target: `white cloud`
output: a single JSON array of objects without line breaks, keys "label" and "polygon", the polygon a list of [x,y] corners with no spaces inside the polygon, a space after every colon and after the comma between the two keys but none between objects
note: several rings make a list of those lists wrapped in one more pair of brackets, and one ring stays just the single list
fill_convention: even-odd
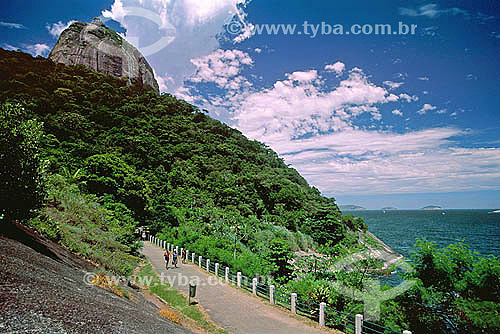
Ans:
[{"label": "white cloud", "polygon": [[422,115],[426,113],[427,111],[431,111],[436,109],[437,107],[431,105],[426,103],[426,105],[425,103],[421,109],[417,111],[417,113]]},{"label": "white cloud", "polygon": [[401,100],[403,100],[409,103],[414,101],[418,101],[419,100],[418,96],[414,96],[416,95],[411,96],[405,93],[401,93],[399,96]]},{"label": "white cloud", "polygon": [[18,23],[14,23],[8,22],[0,21],[0,25],[1,27],[5,27],[11,29],[25,29],[27,28],[23,25]]},{"label": "white cloud", "polygon": [[438,114],[443,114],[448,112],[449,111],[445,108],[443,109],[441,109],[436,112]]},{"label": "white cloud", "polygon": [[[119,0],[115,0],[111,7],[111,10],[106,10],[102,11],[102,15],[103,17],[112,19],[120,23],[123,27],[127,28],[127,23],[124,18],[128,15],[127,11],[124,7],[123,1]],[[140,2],[141,6],[143,3],[141,0]]]},{"label": "white cloud", "polygon": [[417,17],[418,16],[423,16],[429,18],[436,18],[443,15],[452,15],[450,16],[462,15],[469,18],[469,13],[463,9],[457,8],[440,9],[438,5],[433,3],[429,4],[423,5],[416,9],[410,8],[399,8],[400,15],[407,16]]},{"label": "white cloud", "polygon": [[384,81],[383,84],[387,86],[391,89],[395,89],[400,87],[405,83],[403,82],[396,82],[388,81]]},{"label": "white cloud", "polygon": [[422,34],[423,36],[427,36],[434,37],[438,35],[438,30],[440,29],[436,26],[430,26],[428,27],[424,27],[422,30]]},{"label": "white cloud", "polygon": [[21,48],[19,48],[7,43],[2,43],[1,46],[3,49],[10,51],[16,51],[20,49]]},{"label": "white cloud", "polygon": [[[148,61],[158,73],[166,73],[174,80],[168,84],[168,91],[172,93],[182,86],[185,79],[193,75],[197,68],[191,61],[209,54],[220,47],[219,40],[220,35],[223,31],[224,24],[234,16],[240,20],[245,19],[244,5],[251,0],[212,0],[208,1],[188,0],[114,0],[112,6],[102,11],[102,16],[118,21],[125,30],[124,36],[131,44],[145,48],[157,42],[166,36],[171,37],[170,44],[159,51],[147,56]],[[137,16],[140,12],[137,7],[146,12],[152,13],[161,18],[161,23],[157,25],[145,17]]]},{"label": "white cloud", "polygon": [[50,34],[51,35],[55,38],[58,38],[62,32],[63,31],[69,27],[72,23],[76,22],[75,20],[71,20],[66,23],[64,23],[61,21],[60,21],[56,23],[48,24],[47,23],[46,28]]},{"label": "white cloud", "polygon": [[297,81],[305,83],[310,82],[318,78],[318,74],[316,70],[311,70],[309,71],[298,71],[294,72],[291,74],[287,74],[287,78],[293,81]]},{"label": "white cloud", "polygon": [[189,81],[196,83],[205,82],[213,82],[220,88],[233,90],[237,90],[245,86],[251,85],[246,79],[238,75],[244,65],[248,66],[253,64],[252,58],[246,53],[236,49],[232,50],[225,50],[219,49],[208,55],[195,59],[191,59],[192,64],[196,65],[196,72],[193,76],[189,78]]},{"label": "white cloud", "polygon": [[497,189],[500,185],[500,148],[474,149],[456,147],[450,139],[451,137],[463,135],[462,131],[452,128],[435,128],[401,134],[387,132],[354,130],[319,136],[309,139],[278,143],[276,147],[283,152],[289,152],[285,155],[285,161],[293,165],[299,172],[324,193],[329,195],[348,194],[458,191],[464,190]]},{"label": "white cloud", "polygon": [[166,92],[168,89],[168,83],[173,81],[171,77],[168,76],[168,74],[166,74],[163,76],[160,75],[153,69],[154,74],[155,78],[157,81],[159,86],[160,92]]},{"label": "white cloud", "polygon": [[370,114],[373,119],[379,120],[381,115],[376,105],[397,101],[398,97],[388,92],[385,88],[377,86],[370,82],[362,70],[355,68],[349,72],[348,78],[340,82],[339,86],[331,90],[325,89],[320,81],[315,80],[317,71],[298,72],[288,75],[286,80],[277,81],[269,88],[238,95],[238,99],[232,101],[234,114],[235,125],[248,136],[269,144],[280,138],[296,138],[302,136],[352,128],[352,119],[364,113]]},{"label": "white cloud", "polygon": [[26,46],[26,49],[35,56],[43,56],[47,54],[49,52],[50,48],[49,46],[45,44],[38,43],[36,44]]},{"label": "white cloud", "polygon": [[429,81],[430,80],[429,77],[423,76],[422,77],[418,77],[418,80],[425,81]]},{"label": "white cloud", "polygon": [[217,15],[222,11],[231,10],[235,13],[237,12],[237,5],[245,2],[242,0],[215,0],[209,1],[189,0],[185,0],[178,3],[183,7],[184,14],[187,24],[194,26],[195,25],[203,24],[210,20]]},{"label": "white cloud", "polygon": [[345,69],[345,64],[339,61],[335,62],[337,63],[327,65],[323,68],[328,71],[332,71],[338,74],[338,75],[342,73]]},{"label": "white cloud", "polygon": [[261,53],[262,51],[262,49],[260,48],[256,48],[253,50],[257,53]]},{"label": "white cloud", "polygon": [[[398,133],[388,131],[372,130],[371,126],[359,127],[357,121],[361,115],[370,115],[374,123],[382,118],[378,106],[400,100],[411,102],[417,101],[418,97],[403,93],[396,96],[385,88],[373,84],[360,68],[355,68],[348,72],[348,77],[335,87],[327,87],[316,70],[295,71],[265,88],[243,87],[239,90],[226,89],[228,93],[203,100],[213,108],[227,108],[233,116],[233,124],[247,136],[263,142],[276,151],[311,183],[327,195],[381,193],[427,192],[491,189],[500,188],[500,149],[472,149],[458,147],[452,138],[467,134],[459,129],[448,127]],[[183,88],[179,95],[186,94],[191,100],[204,98],[194,96],[189,88]],[[423,111],[436,110],[435,106],[424,104]],[[401,110],[392,108],[393,115],[403,116]]]}]

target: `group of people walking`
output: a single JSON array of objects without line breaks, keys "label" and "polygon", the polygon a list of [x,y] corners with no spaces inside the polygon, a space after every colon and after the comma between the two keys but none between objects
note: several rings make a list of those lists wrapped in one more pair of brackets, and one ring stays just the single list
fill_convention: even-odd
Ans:
[{"label": "group of people walking", "polygon": [[[175,269],[176,268],[177,268],[178,259],[178,255],[177,250],[175,250],[171,253],[169,250],[165,250],[164,254],[164,258],[166,269],[170,269],[169,268],[170,257],[172,257],[172,263]],[[181,256],[182,262],[184,265],[186,262],[187,253],[185,249],[184,250],[183,248]]]}]

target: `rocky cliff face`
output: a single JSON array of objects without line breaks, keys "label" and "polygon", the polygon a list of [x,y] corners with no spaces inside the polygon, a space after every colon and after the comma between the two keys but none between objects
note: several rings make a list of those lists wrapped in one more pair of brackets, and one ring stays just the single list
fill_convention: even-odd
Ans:
[{"label": "rocky cliff face", "polygon": [[154,75],[151,67],[141,53],[114,31],[106,26],[97,18],[91,23],[76,22],[61,33],[58,41],[49,55],[49,59],[55,62],[70,65],[82,64],[99,72],[105,74],[128,79],[130,84],[139,83],[149,86],[159,93],[159,87]]}]

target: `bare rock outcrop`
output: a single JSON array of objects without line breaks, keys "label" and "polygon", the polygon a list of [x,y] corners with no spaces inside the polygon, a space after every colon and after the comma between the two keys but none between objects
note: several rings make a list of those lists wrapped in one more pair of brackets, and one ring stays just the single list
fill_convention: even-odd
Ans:
[{"label": "bare rock outcrop", "polygon": [[99,19],[95,19],[90,23],[75,22],[61,33],[58,41],[49,55],[49,59],[57,63],[62,63],[68,65],[82,64],[98,72],[116,77],[128,79],[129,84],[139,83],[143,85],[152,87],[155,91],[159,92],[159,87],[154,75],[153,70],[142,54],[133,46],[113,30],[107,27]]}]

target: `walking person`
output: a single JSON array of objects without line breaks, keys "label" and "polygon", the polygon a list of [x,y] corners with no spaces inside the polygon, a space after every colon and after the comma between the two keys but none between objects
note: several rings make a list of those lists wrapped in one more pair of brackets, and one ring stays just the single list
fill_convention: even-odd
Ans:
[{"label": "walking person", "polygon": [[187,253],[186,249],[183,249],[182,254],[182,263],[185,264],[187,259]]},{"label": "walking person", "polygon": [[175,250],[172,257],[173,259],[173,264],[175,268],[177,268],[178,256],[177,251]]},{"label": "walking person", "polygon": [[165,264],[167,271],[169,268],[169,266],[170,254],[168,250],[165,250],[164,254],[164,258]]}]

